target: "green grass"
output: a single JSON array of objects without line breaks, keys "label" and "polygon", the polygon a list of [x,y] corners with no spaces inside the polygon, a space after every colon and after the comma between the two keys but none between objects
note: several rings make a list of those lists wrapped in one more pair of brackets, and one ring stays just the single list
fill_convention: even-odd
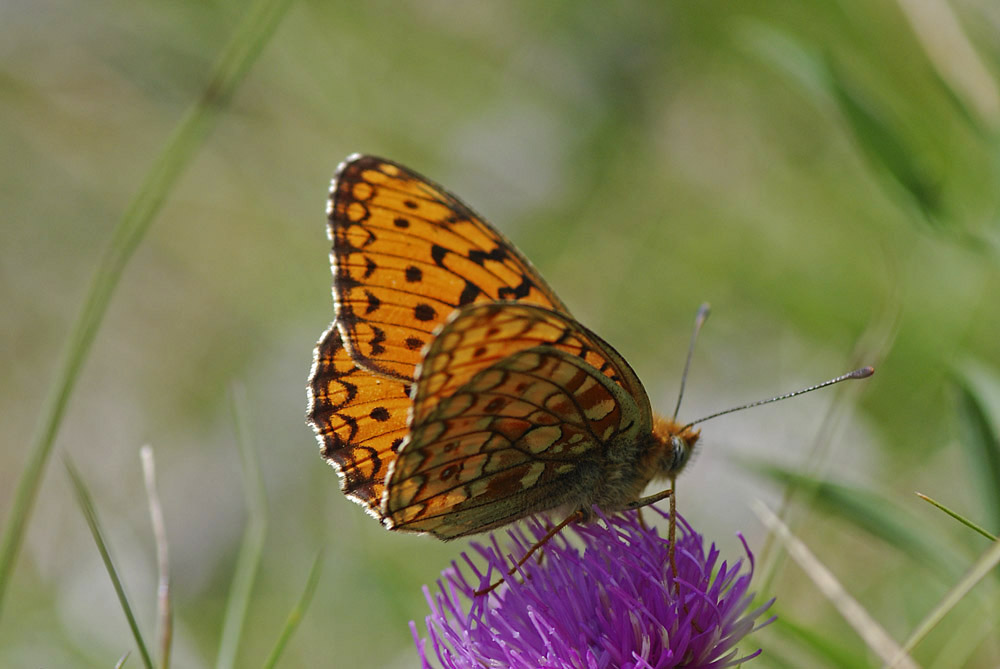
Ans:
[{"label": "green grass", "polygon": [[80,507],[105,567],[123,612],[126,618],[141,659],[146,669],[152,669],[154,665],[141,631],[118,570],[111,555],[100,524],[90,491],[68,456],[64,462]]},{"label": "green grass", "polygon": [[244,622],[251,605],[251,597],[266,538],[268,512],[266,494],[258,460],[247,424],[248,407],[242,389],[235,389],[233,404],[233,421],[237,428],[237,437],[243,470],[244,492],[248,516],[247,524],[234,570],[224,617],[222,637],[216,662],[216,669],[229,669],[234,666],[239,648]]},{"label": "green grass", "polygon": [[14,501],[0,541],[0,613],[2,613],[8,585],[43,474],[65,414],[69,401],[114,293],[128,263],[175,184],[203,144],[208,133],[217,122],[228,101],[276,28],[289,4],[288,0],[261,0],[248,11],[247,16],[223,53],[199,100],[195,102],[179,123],[122,216],[102,257],[68,341],[64,355],[39,420],[39,427],[29,447],[29,460],[18,482]]}]

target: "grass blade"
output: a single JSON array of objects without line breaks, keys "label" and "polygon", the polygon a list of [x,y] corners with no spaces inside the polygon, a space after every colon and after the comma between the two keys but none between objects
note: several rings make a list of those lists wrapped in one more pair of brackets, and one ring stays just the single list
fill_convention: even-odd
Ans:
[{"label": "grass blade", "polygon": [[142,448],[140,452],[148,501],[157,553],[158,579],[157,597],[158,609],[157,633],[160,656],[159,669],[169,669],[173,622],[170,594],[170,579],[168,546],[164,518],[157,490],[155,474],[155,465],[152,448],[147,445]]},{"label": "grass blade", "polygon": [[[978,597],[977,605],[968,607],[963,611],[964,619],[951,622],[946,641],[937,645],[935,657],[926,663],[927,668],[958,668],[975,666],[973,658],[985,643],[996,638],[997,625],[990,596]],[[993,601],[997,598],[994,594]]]},{"label": "grass blade", "polygon": [[[939,604],[930,612],[900,649],[900,653],[903,657],[918,644],[984,576],[1000,563],[1000,541],[996,541],[976,562],[961,580],[947,593]],[[898,666],[894,661],[889,666],[893,667]]]},{"label": "grass blade", "polygon": [[737,24],[738,36],[747,52],[806,93],[811,99],[820,104],[827,102],[830,89],[826,65],[821,55],[815,48],[811,48],[788,32],[780,29],[768,22],[752,19],[745,19]]},{"label": "grass blade", "polygon": [[997,414],[989,399],[1000,397],[1000,382],[982,366],[970,364],[963,365],[957,375],[958,397],[958,417],[959,439],[970,459],[970,469],[986,514],[986,522],[992,527],[1000,527],[1000,436],[995,419]]},{"label": "grass blade", "polygon": [[73,326],[55,378],[40,414],[38,426],[28,449],[28,461],[19,478],[11,510],[0,541],[0,617],[13,568],[19,552],[41,480],[70,397],[112,297],[126,266],[167,196],[216,122],[250,67],[274,32],[292,0],[258,0],[248,11],[221,55],[201,96],[188,111],[172,133],[116,227],[90,286],[82,308]]},{"label": "grass blade", "polygon": [[292,635],[297,628],[308,608],[317,586],[321,570],[322,550],[314,560],[308,575],[305,587],[296,605],[290,613],[275,645],[264,664],[264,669],[273,669]]},{"label": "grass blade", "polygon": [[885,183],[900,187],[919,211],[924,221],[935,226],[941,227],[941,202],[938,185],[929,177],[927,169],[897,130],[897,126],[874,97],[860,88],[834,58],[802,43],[794,37],[766,24],[749,22],[743,25],[742,36],[749,50],[821,103],[831,100],[839,111],[847,129],[863,157],[879,176],[887,179]]},{"label": "grass blade", "polygon": [[958,576],[957,565],[962,563],[963,558],[942,543],[928,540],[924,525],[890,500],[865,490],[810,477],[776,466],[748,461],[748,466],[780,483],[808,489],[815,504],[826,512],[839,516],[900,550],[904,554],[923,561],[933,574]]},{"label": "grass blade", "polygon": [[862,667],[867,665],[866,657],[853,651],[853,649],[838,644],[839,638],[835,641],[822,633],[819,633],[808,627],[800,625],[794,621],[794,615],[785,615],[779,611],[771,611],[778,618],[774,628],[791,640],[806,648],[816,656],[826,660],[826,666],[843,667]]},{"label": "grass blade", "polygon": [[916,492],[916,495],[925,501],[931,504],[960,522],[970,528],[992,541],[996,541],[997,537],[975,523],[926,495]]},{"label": "grass blade", "polygon": [[237,559],[226,608],[218,657],[216,663],[216,669],[230,669],[234,666],[244,622],[249,606],[250,599],[262,553],[267,529],[267,504],[265,490],[256,454],[249,437],[249,432],[246,422],[246,401],[240,389],[234,389],[232,407],[243,469],[244,494],[248,512],[247,526]]},{"label": "grass blade", "polygon": [[896,662],[895,666],[899,666],[908,669],[917,669],[917,665],[908,655],[868,613],[843,587],[836,578],[816,557],[804,544],[793,535],[785,524],[765,505],[759,501],[754,504],[754,511],[770,532],[774,533],[793,559],[811,579],[817,587],[868,646],[875,653],[885,662]]},{"label": "grass blade", "polygon": [[152,669],[153,664],[122,583],[104,538],[90,494],[81,476],[72,463],[68,456],[64,456],[64,463],[71,480],[78,503],[82,511],[113,585],[139,650],[140,655],[144,664],[147,669]]},{"label": "grass blade", "polygon": [[915,156],[895,129],[895,125],[886,116],[870,96],[864,94],[847,76],[833,60],[828,59],[827,63],[832,94],[859,148],[872,165],[882,170],[907,191],[919,208],[927,222],[936,225],[940,223],[941,205],[937,186],[926,176],[925,171],[916,161]]},{"label": "grass blade", "polygon": [[922,2],[918,0],[898,0],[898,4],[945,89],[950,92],[954,101],[967,118],[974,119],[991,133],[1000,128],[1000,94],[997,83],[966,34],[956,14],[948,2]]}]

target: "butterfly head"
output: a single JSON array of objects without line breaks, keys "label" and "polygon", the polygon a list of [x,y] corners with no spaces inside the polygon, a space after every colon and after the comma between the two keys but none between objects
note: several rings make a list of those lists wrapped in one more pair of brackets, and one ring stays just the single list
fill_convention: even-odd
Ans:
[{"label": "butterfly head", "polygon": [[674,477],[680,473],[688,461],[696,443],[700,436],[700,430],[668,418],[655,416],[652,433],[653,437],[653,447],[650,452],[654,459],[650,464],[655,477]]}]

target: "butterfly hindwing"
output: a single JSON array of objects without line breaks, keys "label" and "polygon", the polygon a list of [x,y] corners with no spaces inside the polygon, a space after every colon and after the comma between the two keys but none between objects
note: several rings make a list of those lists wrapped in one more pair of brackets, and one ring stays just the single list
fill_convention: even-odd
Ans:
[{"label": "butterfly hindwing", "polygon": [[648,407],[649,403],[644,388],[627,362],[607,343],[566,314],[529,304],[498,302],[471,306],[456,312],[433,340],[419,369],[419,379],[414,396],[414,424],[419,424],[438,399],[448,396],[482,370],[516,352],[539,345],[549,345],[581,358],[634,397],[639,405]]},{"label": "butterfly hindwing", "polygon": [[652,418],[648,400],[632,370],[611,347],[565,315],[532,305],[499,303],[469,307],[457,312],[432,343],[418,372],[409,436],[392,465],[383,504],[384,521],[394,529],[428,532],[445,539],[483,531],[537,511],[580,499],[584,488],[596,485],[610,450],[626,448],[639,442],[637,436],[649,430]]}]

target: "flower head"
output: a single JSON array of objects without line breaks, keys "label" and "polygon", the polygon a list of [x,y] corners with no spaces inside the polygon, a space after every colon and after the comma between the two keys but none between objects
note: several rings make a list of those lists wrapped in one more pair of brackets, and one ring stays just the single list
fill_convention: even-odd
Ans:
[{"label": "flower head", "polygon": [[[489,595],[475,595],[508,570],[498,543],[491,534],[491,546],[472,545],[488,566],[485,574],[463,553],[471,579],[455,563],[443,573],[435,595],[424,589],[432,613],[425,620],[432,649],[442,666],[452,669],[499,667],[599,669],[615,667],[641,669],[680,667],[717,668],[733,666],[759,655],[759,651],[740,657],[736,644],[757,627],[756,621],[772,602],[748,612],[754,594],[748,592],[754,561],[747,545],[747,570],[742,559],[731,565],[721,560],[713,543],[706,553],[703,540],[683,519],[678,519],[676,587],[669,561],[669,542],[639,522],[636,512],[607,517],[599,514],[602,522],[571,526],[583,549],[574,545],[564,531],[545,544],[543,559],[533,558]],[[523,555],[533,543],[521,529],[510,530],[514,555]],[[424,667],[431,667],[424,644],[411,624]],[[537,540],[546,530],[536,521],[527,525]]]}]

